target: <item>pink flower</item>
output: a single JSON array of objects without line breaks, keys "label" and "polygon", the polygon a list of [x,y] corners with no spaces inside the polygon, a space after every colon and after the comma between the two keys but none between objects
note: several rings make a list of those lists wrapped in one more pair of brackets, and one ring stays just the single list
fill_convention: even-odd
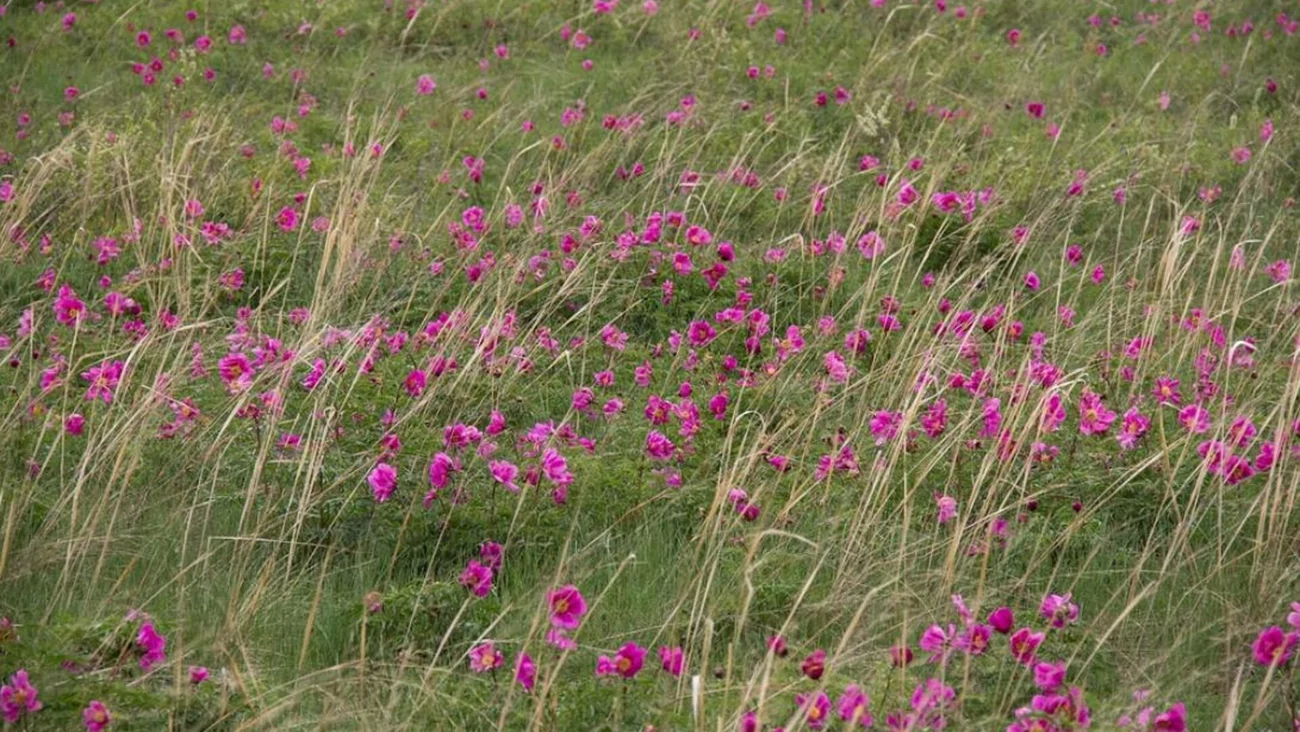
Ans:
[{"label": "pink flower", "polygon": [[70,286],[65,284],[60,287],[53,307],[57,321],[62,324],[75,327],[87,314],[86,304],[78,298]]},{"label": "pink flower", "polygon": [[1035,662],[1037,649],[1045,639],[1045,633],[1033,631],[1029,628],[1021,628],[1011,635],[1009,642],[1010,651],[1014,659],[1025,665],[1030,665]]},{"label": "pink flower", "polygon": [[396,486],[397,474],[395,467],[380,461],[369,474],[367,480],[371,488],[375,501],[379,503],[384,503],[389,499]]},{"label": "pink flower", "polygon": [[87,401],[101,400],[106,404],[111,404],[125,367],[124,363],[119,360],[110,362],[106,361],[92,367],[81,375],[89,384],[85,397]]},{"label": "pink flower", "polygon": [[1077,622],[1079,615],[1079,606],[1071,601],[1071,592],[1063,595],[1052,594],[1045,597],[1040,606],[1040,614],[1055,628],[1061,628],[1068,624]]},{"label": "pink flower", "polygon": [[801,665],[801,669],[804,675],[815,681],[821,678],[825,670],[826,652],[821,649],[817,649],[806,658]]},{"label": "pink flower", "polygon": [[550,615],[550,622],[555,628],[572,630],[577,628],[583,616],[587,611],[587,605],[581,593],[576,586],[568,585],[548,593],[547,599]]},{"label": "pink flower", "polygon": [[493,576],[493,569],[475,560],[470,560],[464,571],[460,575],[459,580],[460,584],[468,589],[478,597],[485,597],[492,590]]},{"label": "pink flower", "polygon": [[1150,419],[1139,412],[1137,408],[1133,406],[1124,415],[1120,431],[1117,437],[1117,441],[1124,450],[1131,450],[1135,447],[1138,440],[1146,433],[1150,426]]},{"label": "pink flower", "polygon": [[997,632],[1004,635],[1009,633],[1014,624],[1014,614],[1010,607],[1003,606],[998,608],[991,613],[988,618],[988,624]]},{"label": "pink flower", "polygon": [[437,87],[437,85],[433,77],[427,74],[423,74],[418,77],[417,82],[417,94],[424,96],[433,94]]},{"label": "pink flower", "polygon": [[661,646],[658,650],[658,654],[661,660],[663,670],[669,673],[675,677],[680,677],[683,669],[684,659],[683,649],[680,647],[675,647]]},{"label": "pink flower", "polygon": [[939,525],[944,525],[956,517],[958,505],[956,499],[947,495],[935,494],[935,499],[938,506],[938,521]]},{"label": "pink flower", "polygon": [[627,679],[635,677],[643,667],[646,650],[634,642],[629,642],[620,648],[612,658],[603,655],[599,657],[596,672],[597,676],[617,675]]},{"label": "pink flower", "polygon": [[152,666],[165,660],[166,639],[158,633],[151,622],[144,622],[137,633],[136,641],[137,651],[140,655],[139,663],[142,669],[147,672]]},{"label": "pink flower", "polygon": [[519,473],[519,468],[515,465],[507,461],[491,461],[489,465],[490,471],[493,479],[504,486],[512,492],[517,493],[520,491],[520,487],[513,482]]},{"label": "pink flower", "polygon": [[870,728],[873,724],[873,718],[869,711],[870,700],[867,694],[854,684],[848,684],[837,705],[838,714],[841,720]]},{"label": "pink flower", "polygon": [[209,677],[209,671],[206,667],[200,666],[189,666],[189,678],[191,685],[196,686],[200,685],[206,681]]},{"label": "pink flower", "polygon": [[1208,431],[1210,427],[1210,416],[1208,410],[1196,404],[1191,404],[1179,411],[1178,418],[1180,423],[1190,432],[1194,434],[1200,434]]},{"label": "pink flower", "polygon": [[796,704],[803,710],[810,729],[820,729],[824,728],[830,716],[831,704],[829,697],[823,692],[819,691],[815,695],[801,694],[796,695]]},{"label": "pink flower", "polygon": [[942,661],[946,658],[955,635],[955,627],[950,624],[945,631],[942,625],[934,624],[923,631],[918,643],[920,649],[931,654],[929,661],[932,663]]},{"label": "pink flower", "polygon": [[515,666],[515,680],[523,687],[526,692],[531,692],[534,687],[536,679],[536,667],[532,658],[526,653],[521,652],[517,658]]},{"label": "pink flower", "polygon": [[111,716],[106,706],[100,700],[92,700],[83,710],[83,722],[87,732],[101,732],[108,727],[111,722]]},{"label": "pink flower", "polygon": [[1053,693],[1064,683],[1066,672],[1066,664],[1062,662],[1051,663],[1041,662],[1033,666],[1035,685],[1041,690],[1047,693]]},{"label": "pink flower", "polygon": [[1079,404],[1080,416],[1080,432],[1084,435],[1098,435],[1106,433],[1116,418],[1115,413],[1107,410],[1101,400],[1100,396],[1090,390],[1085,390]]},{"label": "pink flower", "polygon": [[299,218],[297,211],[290,207],[283,207],[277,215],[277,224],[281,230],[287,232],[295,230],[298,226]]},{"label": "pink flower", "polygon": [[504,661],[504,656],[497,652],[492,642],[486,642],[475,647],[470,651],[469,658],[470,669],[475,672],[480,673],[491,671],[501,666]]},{"label": "pink flower", "polygon": [[80,436],[83,434],[86,420],[84,416],[79,413],[73,413],[66,418],[64,424],[66,433],[72,436]]},{"label": "pink flower", "polygon": [[22,716],[36,713],[43,708],[43,704],[39,701],[37,689],[30,684],[27,671],[19,668],[11,677],[8,684],[0,686],[0,714],[7,723],[17,723]]},{"label": "pink flower", "polygon": [[1152,723],[1152,732],[1186,732],[1187,728],[1186,710],[1184,703],[1180,702],[1155,717]]},{"label": "pink flower", "polygon": [[1252,647],[1255,661],[1259,664],[1265,666],[1281,665],[1286,663],[1290,658],[1299,637],[1295,632],[1287,633],[1277,626],[1272,626],[1261,631],[1257,637]]}]

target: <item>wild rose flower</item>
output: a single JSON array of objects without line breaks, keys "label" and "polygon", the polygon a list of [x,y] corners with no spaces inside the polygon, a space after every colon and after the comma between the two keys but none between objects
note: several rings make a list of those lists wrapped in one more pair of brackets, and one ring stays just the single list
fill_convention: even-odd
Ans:
[{"label": "wild rose flower", "polygon": [[1260,665],[1267,666],[1282,665],[1288,662],[1300,636],[1295,632],[1287,633],[1277,626],[1272,626],[1261,631],[1254,642],[1252,649],[1255,661]]},{"label": "wild rose flower", "polygon": [[935,494],[934,497],[938,507],[938,521],[939,525],[945,525],[956,517],[958,506],[957,499],[946,495]]},{"label": "wild rose flower", "polygon": [[521,488],[513,482],[519,473],[519,468],[512,463],[502,460],[498,461],[494,460],[489,463],[489,467],[492,478],[512,492],[517,494]]},{"label": "wild rose flower", "polygon": [[845,689],[839,700],[837,707],[838,714],[841,720],[868,728],[872,726],[874,721],[869,710],[870,699],[867,694],[854,684],[849,684]]},{"label": "wild rose flower", "polygon": [[1098,435],[1106,433],[1117,417],[1115,413],[1108,410],[1102,402],[1100,396],[1089,390],[1085,390],[1080,400],[1079,408],[1080,414],[1080,432],[1084,435]]},{"label": "wild rose flower", "polygon": [[804,675],[815,681],[820,679],[825,670],[826,652],[821,649],[817,649],[806,658],[801,665],[801,670]]},{"label": "wild rose flower", "polygon": [[660,658],[663,670],[669,673],[675,677],[680,677],[683,669],[684,658],[683,649],[680,647],[675,647],[661,646],[658,650],[658,654]]},{"label": "wild rose flower", "polygon": [[531,692],[534,687],[536,679],[536,667],[532,658],[526,653],[521,652],[517,658],[515,666],[515,680],[523,687],[526,692]]},{"label": "wild rose flower", "polygon": [[9,683],[0,687],[0,714],[8,724],[17,724],[23,716],[34,714],[42,709],[43,705],[38,696],[38,690],[30,683],[27,671],[19,668],[9,679]]},{"label": "wild rose flower", "polygon": [[931,654],[929,661],[933,663],[945,660],[950,649],[950,645],[955,636],[955,627],[950,624],[945,631],[942,625],[934,624],[924,630],[917,645],[920,649]]},{"label": "wild rose flower", "polygon": [[89,384],[85,397],[86,401],[102,400],[106,404],[111,404],[125,368],[125,364],[118,359],[111,362],[106,361],[90,368],[80,376]]},{"label": "wild rose flower", "polygon": [[1033,631],[1029,628],[1021,628],[1011,635],[1009,642],[1010,651],[1014,659],[1027,666],[1035,663],[1037,649],[1045,639],[1045,633]]},{"label": "wild rose flower", "polygon": [[106,706],[100,700],[93,700],[83,709],[82,716],[84,725],[87,732],[101,732],[107,728],[111,722],[111,716]]},{"label": "wild rose flower", "polygon": [[1184,732],[1188,729],[1185,705],[1181,702],[1175,704],[1165,711],[1155,716],[1151,728],[1152,732]]},{"label": "wild rose flower", "polygon": [[1010,607],[1003,606],[996,609],[990,614],[987,621],[994,631],[1000,634],[1005,635],[1009,633],[1014,624],[1014,614]]},{"label": "wild rose flower", "polygon": [[140,656],[139,663],[142,669],[147,672],[154,665],[165,661],[166,639],[156,631],[155,626],[150,622],[146,622],[141,625],[136,638],[136,649]]},{"label": "wild rose flower", "polygon": [[982,655],[988,649],[993,630],[991,626],[979,623],[975,623],[968,626],[957,638],[955,643],[956,647],[974,656]]},{"label": "wild rose flower", "polygon": [[1204,408],[1196,404],[1191,404],[1180,410],[1178,416],[1179,421],[1185,429],[1194,434],[1199,434],[1207,432],[1210,427],[1210,413]]},{"label": "wild rose flower", "polygon": [[825,693],[820,691],[815,694],[796,694],[796,705],[803,710],[809,729],[821,729],[825,727],[829,718],[831,710],[831,703],[829,698]]},{"label": "wild rose flower", "polygon": [[1054,693],[1064,682],[1067,669],[1064,662],[1049,663],[1041,662],[1033,665],[1034,683],[1039,689],[1046,693]]},{"label": "wild rose flower", "polygon": [[627,679],[634,678],[639,672],[643,666],[646,650],[633,642],[629,642],[620,648],[613,657],[599,656],[596,673],[598,676],[617,675]]},{"label": "wild rose flower", "polygon": [[492,671],[501,666],[504,661],[504,656],[498,652],[492,642],[486,642],[475,647],[470,651],[469,658],[470,669],[475,672],[480,673]]},{"label": "wild rose flower", "polygon": [[1150,419],[1140,413],[1137,408],[1134,407],[1125,412],[1120,430],[1116,439],[1123,450],[1131,450],[1135,448],[1138,441],[1147,431],[1150,426]]},{"label": "wild rose flower", "polygon": [[384,503],[391,497],[396,485],[397,475],[396,468],[384,462],[379,462],[370,472],[367,477],[367,481],[372,491],[376,503]]},{"label": "wild rose flower", "polygon": [[1040,606],[1040,614],[1055,628],[1062,628],[1066,625],[1076,623],[1080,615],[1079,606],[1071,601],[1071,592],[1063,595],[1051,594],[1045,597]]},{"label": "wild rose flower", "polygon": [[587,606],[584,598],[576,586],[567,585],[548,593],[547,601],[549,608],[551,624],[556,628],[571,630],[576,629],[587,611]]},{"label": "wild rose flower", "polygon": [[491,592],[493,581],[493,569],[475,560],[470,560],[458,579],[460,584],[468,589],[477,597],[484,597]]}]

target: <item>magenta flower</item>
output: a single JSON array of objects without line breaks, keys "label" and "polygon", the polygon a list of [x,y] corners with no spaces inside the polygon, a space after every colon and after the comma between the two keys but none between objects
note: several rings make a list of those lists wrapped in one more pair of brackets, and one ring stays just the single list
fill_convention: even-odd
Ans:
[{"label": "magenta flower", "polygon": [[958,505],[955,498],[945,495],[935,494],[935,498],[938,508],[938,521],[939,525],[944,525],[956,517]]},{"label": "magenta flower", "polygon": [[455,461],[444,453],[440,452],[435,455],[430,464],[428,471],[429,480],[436,496],[436,491],[444,489],[448,486],[451,473],[456,470]]},{"label": "magenta flower", "polygon": [[30,683],[27,671],[19,668],[11,677],[8,684],[0,686],[0,714],[6,722],[13,724],[18,722],[25,715],[33,714],[43,709],[43,704],[39,701],[37,689]]},{"label": "magenta flower", "polygon": [[1169,377],[1156,377],[1153,393],[1157,404],[1177,406],[1181,403],[1181,395],[1179,392],[1179,380]]},{"label": "magenta flower", "polygon": [[1029,628],[1021,628],[1011,635],[1009,645],[1012,656],[1021,664],[1030,665],[1036,661],[1036,651],[1045,639],[1045,633],[1033,631]]},{"label": "magenta flower", "polygon": [[820,679],[825,670],[826,652],[821,649],[817,649],[804,660],[801,665],[801,671],[809,678],[815,681]]},{"label": "magenta flower", "polygon": [[489,567],[471,559],[459,577],[459,582],[478,597],[484,597],[492,590],[494,571]]},{"label": "magenta flower", "polygon": [[568,585],[549,592],[547,600],[550,612],[550,622],[555,628],[571,630],[576,629],[587,611],[587,605],[581,593],[576,586]]},{"label": "magenta flower", "polygon": [[547,631],[546,638],[547,643],[562,650],[573,650],[577,648],[577,644],[574,640],[568,637],[564,630],[553,628]]},{"label": "magenta flower", "polygon": [[536,676],[536,667],[532,658],[526,653],[521,652],[517,658],[515,666],[515,680],[523,687],[526,692],[531,692],[535,686]]},{"label": "magenta flower", "polygon": [[83,710],[83,722],[87,732],[101,732],[106,729],[111,722],[111,716],[106,706],[101,701],[93,700]]},{"label": "magenta flower", "polygon": [[1272,626],[1261,631],[1255,641],[1252,648],[1255,661],[1259,664],[1265,666],[1279,666],[1286,663],[1290,658],[1300,635],[1295,632],[1287,633],[1277,626]]},{"label": "magenta flower", "polygon": [[622,646],[612,658],[602,655],[598,659],[596,671],[596,676],[606,676],[617,675],[627,679],[635,677],[643,666],[646,650],[632,641]]},{"label": "magenta flower", "polygon": [[661,646],[658,650],[663,670],[669,673],[675,677],[680,677],[683,669],[684,659],[683,649],[680,647],[675,647]]},{"label": "magenta flower", "polygon": [[396,486],[397,474],[396,468],[384,462],[380,462],[372,469],[367,478],[376,502],[383,503],[389,500]]},{"label": "magenta flower", "polygon": [[991,626],[979,623],[974,623],[967,627],[956,640],[956,646],[974,656],[982,655],[988,648],[993,631]]},{"label": "magenta flower", "polygon": [[277,224],[282,231],[289,232],[297,228],[299,221],[299,216],[296,210],[290,207],[283,207],[277,215]]},{"label": "magenta flower", "polygon": [[1157,715],[1153,720],[1151,728],[1153,732],[1186,732],[1187,728],[1186,710],[1184,703],[1180,702],[1172,706],[1167,710]]},{"label": "magenta flower", "polygon": [[1044,662],[1036,663],[1033,667],[1035,685],[1045,693],[1054,693],[1064,682],[1067,668],[1065,662],[1052,663]]},{"label": "magenta flower", "polygon": [[813,695],[799,693],[796,697],[796,703],[803,711],[810,729],[823,729],[830,717],[831,703],[829,698],[824,692],[820,691]]},{"label": "magenta flower", "polygon": [[837,705],[838,714],[841,720],[864,727],[871,727],[874,721],[869,711],[870,700],[867,694],[854,684],[848,684]]},{"label": "magenta flower", "polygon": [[1194,434],[1199,434],[1207,432],[1210,427],[1210,414],[1206,409],[1196,404],[1192,404],[1185,407],[1179,411],[1178,419],[1185,429]]},{"label": "magenta flower", "polygon": [[194,686],[200,685],[208,679],[210,674],[208,668],[201,666],[189,666],[189,677],[190,683]]},{"label": "magenta flower", "polygon": [[1063,595],[1051,594],[1044,598],[1040,607],[1040,614],[1055,628],[1061,628],[1068,624],[1077,622],[1079,615],[1079,606],[1071,601],[1071,592]]},{"label": "magenta flower", "polygon": [[1079,408],[1080,412],[1080,431],[1084,436],[1105,434],[1116,419],[1116,414],[1107,409],[1102,402],[1100,396],[1090,390],[1085,390],[1080,400]]},{"label": "magenta flower", "polygon": [[1010,607],[1003,606],[998,608],[991,613],[988,618],[988,624],[998,633],[1004,635],[1009,633],[1014,624],[1014,614]]},{"label": "magenta flower", "polygon": [[504,658],[495,648],[493,643],[489,641],[475,647],[470,651],[469,658],[470,669],[475,672],[481,673],[495,670],[503,664]]},{"label": "magenta flower", "polygon": [[488,464],[493,479],[505,487],[512,492],[517,493],[520,491],[520,487],[514,482],[519,473],[519,468],[515,465],[507,461],[492,461]]},{"label": "magenta flower", "polygon": [[75,292],[70,286],[65,284],[60,286],[53,308],[57,321],[64,325],[76,327],[87,314],[86,304],[78,298]]},{"label": "magenta flower", "polygon": [[137,651],[140,655],[139,663],[142,669],[147,672],[154,665],[165,661],[166,638],[158,633],[151,622],[144,622],[138,632],[136,640]]},{"label": "magenta flower", "polygon": [[1150,426],[1150,419],[1139,412],[1137,407],[1132,407],[1124,415],[1120,431],[1116,438],[1120,446],[1125,450],[1131,450],[1135,448],[1138,441],[1148,430]]},{"label": "magenta flower", "polygon": [[117,386],[124,371],[125,365],[122,361],[116,360],[111,362],[106,361],[92,367],[82,374],[82,378],[89,383],[85,398],[88,402],[99,399],[108,405],[112,403]]}]

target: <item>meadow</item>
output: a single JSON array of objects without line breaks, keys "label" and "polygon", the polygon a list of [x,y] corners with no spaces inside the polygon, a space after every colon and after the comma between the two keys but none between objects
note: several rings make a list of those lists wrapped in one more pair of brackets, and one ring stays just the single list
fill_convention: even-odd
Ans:
[{"label": "meadow", "polygon": [[765,0],[8,0],[0,15],[0,720],[12,730],[738,730],[1299,731],[1300,511],[1300,5],[1279,0]]}]

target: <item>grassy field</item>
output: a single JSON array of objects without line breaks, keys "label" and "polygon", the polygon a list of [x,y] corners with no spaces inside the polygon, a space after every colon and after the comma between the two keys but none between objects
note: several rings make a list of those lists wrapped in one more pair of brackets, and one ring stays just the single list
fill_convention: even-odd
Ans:
[{"label": "grassy field", "polygon": [[0,684],[0,718],[22,730],[501,729],[586,730],[1300,730],[1293,651],[1300,625],[1300,290],[1300,7],[1291,1],[999,0],[982,5],[902,0],[533,0],[178,0],[0,4],[0,353]]}]

